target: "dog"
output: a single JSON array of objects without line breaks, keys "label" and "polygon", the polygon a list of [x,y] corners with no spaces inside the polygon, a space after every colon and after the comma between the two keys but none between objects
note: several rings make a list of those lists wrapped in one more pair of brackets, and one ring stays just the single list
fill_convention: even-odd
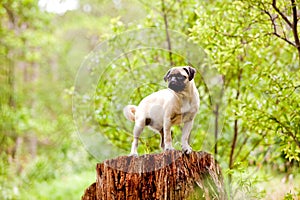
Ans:
[{"label": "dog", "polygon": [[198,91],[194,82],[194,78],[196,71],[195,69],[189,66],[184,66],[182,67],[174,67],[169,70],[164,77],[164,81],[168,83],[168,88],[153,93],[143,99],[138,106],[132,105],[127,105],[123,110],[125,117],[129,120],[135,123],[133,133],[134,138],[132,144],[130,155],[137,156],[138,139],[145,126],[148,126],[155,131],[160,133],[161,137],[160,147],[164,150],[173,150],[172,142],[171,129],[172,125],[178,125],[183,124],[181,141],[182,147],[182,151],[187,154],[191,154],[192,149],[189,143],[190,132],[192,130],[194,119],[199,109],[200,100]]}]

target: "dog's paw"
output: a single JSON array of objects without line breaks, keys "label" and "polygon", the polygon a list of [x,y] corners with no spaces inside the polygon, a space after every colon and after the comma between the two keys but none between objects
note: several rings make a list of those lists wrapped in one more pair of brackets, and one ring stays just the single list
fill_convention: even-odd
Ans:
[{"label": "dog's paw", "polygon": [[165,151],[171,151],[175,149],[171,146],[173,145],[165,145],[164,150]]},{"label": "dog's paw", "polygon": [[188,146],[184,146],[182,147],[182,151],[184,154],[188,154],[192,153],[193,150],[192,149],[188,144]]},{"label": "dog's paw", "polygon": [[138,157],[138,153],[130,153],[129,156]]}]

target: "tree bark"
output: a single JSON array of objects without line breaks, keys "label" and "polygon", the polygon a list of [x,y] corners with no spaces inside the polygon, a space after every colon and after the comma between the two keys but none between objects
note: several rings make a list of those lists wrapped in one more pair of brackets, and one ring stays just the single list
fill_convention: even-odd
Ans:
[{"label": "tree bark", "polygon": [[96,165],[97,176],[96,183],[93,183],[85,192],[81,200],[99,200],[122,199],[130,199],[134,200],[141,199],[166,199],[170,200],[185,199],[227,199],[226,193],[224,188],[223,179],[220,168],[215,161],[212,155],[204,152],[196,152],[186,155],[179,151],[168,151],[158,154],[149,154],[138,157],[128,156],[123,156],[100,163]]}]

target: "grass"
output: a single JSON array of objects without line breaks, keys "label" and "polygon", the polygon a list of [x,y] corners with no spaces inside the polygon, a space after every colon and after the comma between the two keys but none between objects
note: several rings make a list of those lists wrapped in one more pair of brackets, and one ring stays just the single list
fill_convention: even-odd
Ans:
[{"label": "grass", "polygon": [[96,179],[96,171],[91,171],[89,172],[83,172],[79,174],[68,175],[59,179],[55,179],[48,181],[37,182],[32,184],[30,188],[22,189],[19,196],[21,200],[56,200],[69,199],[71,200],[76,199],[80,199],[84,192],[87,187],[93,183]]},{"label": "grass", "polygon": [[[280,173],[277,171],[272,171],[270,167],[248,167],[240,172],[235,172],[232,178],[232,184],[227,186],[227,191],[230,196],[230,198],[234,199],[257,200],[261,199],[266,200],[300,200],[300,175],[298,171],[294,170],[293,174],[288,176],[284,173]],[[225,174],[226,181],[228,180]]]},{"label": "grass", "polygon": [[283,174],[277,174],[269,173],[269,176],[268,181],[263,182],[259,184],[258,183],[258,188],[266,191],[266,195],[264,199],[269,200],[293,199],[297,200],[300,199],[300,174],[292,175],[294,176],[291,175],[287,177]]}]

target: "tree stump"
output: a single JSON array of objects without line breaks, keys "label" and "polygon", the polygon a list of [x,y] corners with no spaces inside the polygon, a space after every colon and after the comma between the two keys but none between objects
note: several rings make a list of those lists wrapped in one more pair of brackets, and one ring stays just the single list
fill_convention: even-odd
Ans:
[{"label": "tree stump", "polygon": [[204,152],[196,152],[186,155],[179,151],[168,151],[158,154],[148,154],[137,157],[131,156],[122,156],[115,159],[107,160],[102,163],[97,164],[96,168],[97,174],[96,184],[95,182],[86,190],[82,200],[96,200],[127,199],[131,200],[162,199],[174,200],[181,199],[227,199],[226,193],[224,188],[223,179],[220,168],[215,161],[212,155]]}]

